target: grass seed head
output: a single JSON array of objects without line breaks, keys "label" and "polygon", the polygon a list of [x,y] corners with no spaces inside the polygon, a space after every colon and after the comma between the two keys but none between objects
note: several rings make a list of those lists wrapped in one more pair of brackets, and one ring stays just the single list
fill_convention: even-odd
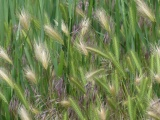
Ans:
[{"label": "grass seed head", "polygon": [[147,113],[149,116],[157,119],[158,118],[160,118],[160,100],[158,99],[154,99],[156,100],[151,100],[149,107],[147,111]]},{"label": "grass seed head", "polygon": [[21,119],[22,120],[31,120],[31,119],[26,109],[24,108],[26,107],[21,106],[18,111],[19,115]]},{"label": "grass seed head", "polygon": [[155,113],[151,111],[147,111],[147,114],[151,117],[157,119],[159,119],[159,115],[158,117],[156,113],[155,115]]},{"label": "grass seed head", "polygon": [[77,43],[79,42],[75,43],[76,48],[82,53],[87,56],[88,55],[88,51],[87,51],[85,43],[81,40],[80,39],[79,43]]},{"label": "grass seed head", "polygon": [[44,28],[45,33],[52,38],[56,39],[56,41],[62,44],[64,44],[63,40],[57,31],[50,25],[45,25]]},{"label": "grass seed head", "polygon": [[32,68],[27,67],[25,70],[25,75],[27,79],[31,82],[35,84],[37,84],[36,74],[35,74],[34,70],[30,69]]},{"label": "grass seed head", "polygon": [[0,68],[0,78],[1,78],[12,88],[14,88],[14,84],[8,74],[6,70],[2,68]]},{"label": "grass seed head", "polygon": [[98,115],[99,113],[100,120],[106,120],[106,111],[102,106],[100,110],[98,110]]},{"label": "grass seed head", "polygon": [[76,8],[76,13],[83,17],[84,18],[86,16],[82,9],[81,9],[77,7]]},{"label": "grass seed head", "polygon": [[64,22],[65,21],[62,21],[61,28],[63,32],[64,32],[66,36],[69,36],[69,32],[68,28]]},{"label": "grass seed head", "polygon": [[96,10],[96,14],[95,12],[96,17],[101,24],[103,28],[104,27],[110,34],[111,30],[109,20],[107,16],[106,15],[105,10],[101,9]]},{"label": "grass seed head", "polygon": [[160,83],[160,75],[156,74],[154,76],[155,81],[159,83]]},{"label": "grass seed head", "polygon": [[144,77],[144,75],[140,76],[136,75],[135,82],[136,85],[139,85],[143,79]]},{"label": "grass seed head", "polygon": [[0,49],[0,58],[1,58],[5,60],[11,64],[12,64],[12,62],[7,53],[1,46]]},{"label": "grass seed head", "polygon": [[152,52],[154,55],[158,55],[160,58],[160,47],[158,45],[154,46],[152,44],[151,49],[152,47]]},{"label": "grass seed head", "polygon": [[61,105],[67,108],[70,106],[70,102],[66,100],[64,100],[60,102]]},{"label": "grass seed head", "polygon": [[30,24],[30,17],[28,13],[26,11],[22,10],[18,16],[19,18],[20,24],[25,30],[29,30]]},{"label": "grass seed head", "polygon": [[47,69],[50,61],[50,56],[49,52],[47,48],[44,44],[45,43],[37,42],[39,43],[35,42],[34,46],[34,50],[35,54],[37,60],[41,62],[44,68]]},{"label": "grass seed head", "polygon": [[143,0],[136,0],[137,5],[138,7],[138,11],[143,15],[141,16],[146,16],[147,17],[153,22],[155,22],[155,16],[152,11]]},{"label": "grass seed head", "polygon": [[114,86],[110,84],[109,87],[111,95],[115,96],[116,92],[115,87]]},{"label": "grass seed head", "polygon": [[80,25],[81,29],[80,34],[80,36],[84,36],[87,32],[89,28],[90,24],[90,22],[89,18],[85,18],[81,21]]}]

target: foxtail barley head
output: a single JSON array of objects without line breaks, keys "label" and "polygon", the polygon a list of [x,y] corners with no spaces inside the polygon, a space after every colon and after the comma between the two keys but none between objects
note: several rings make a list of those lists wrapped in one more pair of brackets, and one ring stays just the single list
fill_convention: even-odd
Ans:
[{"label": "foxtail barley head", "polygon": [[19,16],[20,25],[26,30],[29,30],[30,24],[30,16],[29,15],[26,11],[22,10],[18,16]]},{"label": "foxtail barley head", "polygon": [[150,103],[147,113],[150,117],[155,118],[155,119],[160,118],[160,99],[155,99],[157,100],[152,100]]},{"label": "foxtail barley head", "polygon": [[18,111],[19,115],[21,119],[22,120],[31,120],[31,119],[28,112],[27,111],[24,106],[21,106]]},{"label": "foxtail barley head", "polygon": [[152,52],[154,55],[158,55],[160,58],[160,48],[157,44],[156,46],[151,46],[152,50]]},{"label": "foxtail barley head", "polygon": [[12,62],[7,53],[1,46],[0,48],[0,58],[2,58],[11,64],[12,64]]},{"label": "foxtail barley head", "polygon": [[14,88],[14,84],[12,80],[9,76],[5,69],[1,68],[0,69],[0,78],[1,78],[12,88]]},{"label": "foxtail barley head", "polygon": [[115,87],[111,84],[109,85],[110,93],[111,95],[115,96],[116,92]]},{"label": "foxtail barley head", "polygon": [[160,83],[160,75],[156,74],[154,76],[155,81],[158,83]]},{"label": "foxtail barley head", "polygon": [[[88,80],[92,80],[94,77],[98,77],[101,72],[101,75],[104,71],[104,69],[102,68],[100,69],[88,72],[86,75],[86,79]],[[100,77],[101,77],[101,76],[100,75]]]},{"label": "foxtail barley head", "polygon": [[[61,25],[61,29],[66,36],[69,36],[69,30],[67,26],[62,19]],[[58,23],[58,21],[54,20],[56,26],[60,25]]]},{"label": "foxtail barley head", "polygon": [[34,70],[28,67],[25,69],[25,75],[27,79],[31,82],[35,84],[37,84],[36,74],[35,74]]},{"label": "foxtail barley head", "polygon": [[70,102],[66,100],[64,100],[59,103],[64,107],[66,107],[66,108],[70,106]]},{"label": "foxtail barley head", "polygon": [[69,36],[69,32],[68,28],[64,22],[65,21],[62,21],[61,28],[63,32],[64,32],[66,36]]},{"label": "foxtail barley head", "polygon": [[85,14],[80,8],[76,7],[76,13],[83,17],[83,19],[86,15]]},{"label": "foxtail barley head", "polygon": [[79,43],[77,43],[79,42],[75,43],[76,48],[82,53],[85,55],[88,55],[88,51],[87,51],[85,43],[81,40],[80,39]]},{"label": "foxtail barley head", "polygon": [[36,58],[39,62],[41,62],[44,68],[47,69],[50,61],[50,56],[49,52],[47,48],[44,44],[45,43],[37,42],[39,43],[35,42],[34,46],[34,50]]},{"label": "foxtail barley head", "polygon": [[153,22],[155,22],[155,16],[153,12],[152,11],[143,0],[136,0],[137,6],[138,6],[138,10],[142,15],[147,17]]},{"label": "foxtail barley head", "polygon": [[140,76],[136,75],[135,80],[135,84],[138,85],[140,84],[144,77],[144,75],[141,76],[139,75]]},{"label": "foxtail barley head", "polygon": [[100,110],[98,110],[98,115],[99,113],[100,120],[106,120],[106,111],[102,106]]},{"label": "foxtail barley head", "polygon": [[96,17],[102,26],[103,28],[104,26],[104,30],[105,29],[110,33],[111,32],[110,23],[108,17],[106,15],[105,11],[103,9],[99,9],[97,10],[96,11]]},{"label": "foxtail barley head", "polygon": [[90,20],[86,18],[82,20],[80,24],[81,29],[80,33],[80,37],[81,35],[83,37],[87,32],[89,28],[90,24]]},{"label": "foxtail barley head", "polygon": [[53,38],[59,43],[63,45],[64,44],[63,40],[57,31],[50,25],[45,25],[44,28],[45,33],[50,37]]}]

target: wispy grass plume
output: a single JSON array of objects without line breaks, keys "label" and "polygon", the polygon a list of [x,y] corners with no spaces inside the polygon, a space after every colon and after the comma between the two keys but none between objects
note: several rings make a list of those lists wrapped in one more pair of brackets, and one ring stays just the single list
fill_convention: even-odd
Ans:
[{"label": "wispy grass plume", "polygon": [[100,120],[106,120],[106,111],[102,106],[99,111],[98,109],[98,115],[99,113]]},{"label": "wispy grass plume", "polygon": [[78,51],[85,55],[88,55],[88,49],[87,51],[85,43],[81,40],[78,41],[80,42],[76,42],[75,45],[76,49],[80,50]]},{"label": "wispy grass plume", "polygon": [[28,13],[24,10],[21,10],[21,11],[18,16],[19,18],[20,25],[21,25],[23,29],[28,30],[29,30],[30,24],[30,17]]},{"label": "wispy grass plume", "polygon": [[12,64],[12,62],[7,53],[0,45],[0,58],[4,59],[5,60],[11,64]]},{"label": "wispy grass plume", "polygon": [[147,17],[153,22],[155,22],[155,16],[153,12],[152,11],[143,0],[136,0],[137,6],[138,6],[138,10],[143,16]]},{"label": "wispy grass plume", "polygon": [[80,26],[81,27],[80,36],[82,36],[83,37],[88,31],[89,30],[90,22],[89,18],[85,18],[81,21]]},{"label": "wispy grass plume", "polygon": [[97,10],[96,11],[96,16],[98,20],[102,26],[104,28],[110,33],[111,32],[111,28],[109,20],[109,18],[108,18],[104,9],[99,9]]},{"label": "wispy grass plume", "polygon": [[14,84],[12,80],[7,72],[4,68],[0,68],[0,78],[1,78],[12,88],[14,88]]},{"label": "wispy grass plume", "polygon": [[6,103],[8,104],[8,102],[6,98],[2,93],[0,90],[0,99],[1,99]]},{"label": "wispy grass plume", "polygon": [[67,25],[63,22],[65,21],[62,21],[61,28],[63,32],[64,32],[66,36],[69,36],[69,31]]},{"label": "wispy grass plume", "polygon": [[45,33],[50,37],[52,38],[57,42],[63,45],[64,43],[62,38],[58,32],[50,25],[45,25],[44,28]]},{"label": "wispy grass plume", "polygon": [[25,71],[25,75],[28,80],[32,83],[37,84],[37,82],[36,75],[34,70],[28,67],[24,69]]},{"label": "wispy grass plume", "polygon": [[48,49],[44,43],[40,42],[35,42],[34,46],[34,50],[35,54],[37,60],[41,62],[44,68],[47,69],[50,61],[50,55]]},{"label": "wispy grass plume", "polygon": [[25,108],[24,106],[21,106],[18,111],[19,115],[21,119],[22,120],[32,120],[29,115],[29,114]]}]

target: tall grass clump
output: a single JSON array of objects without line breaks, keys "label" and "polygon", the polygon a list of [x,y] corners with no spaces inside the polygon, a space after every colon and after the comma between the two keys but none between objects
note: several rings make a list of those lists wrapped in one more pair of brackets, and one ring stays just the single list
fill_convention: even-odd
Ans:
[{"label": "tall grass clump", "polygon": [[160,38],[160,21],[159,17],[160,7],[160,2],[157,0],[153,1],[149,0],[75,0],[53,0],[33,0],[10,1],[0,0],[0,91],[0,120],[16,120],[20,119],[25,120],[105,120],[136,120],[147,119],[156,120],[160,119],[160,46],[159,42]]}]

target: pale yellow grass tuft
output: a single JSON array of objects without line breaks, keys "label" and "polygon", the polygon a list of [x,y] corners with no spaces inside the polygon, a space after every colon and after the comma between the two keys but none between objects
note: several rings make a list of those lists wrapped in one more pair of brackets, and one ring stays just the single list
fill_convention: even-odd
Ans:
[{"label": "pale yellow grass tuft", "polygon": [[26,109],[24,108],[26,107],[21,106],[18,111],[19,115],[21,119],[22,120],[31,120],[31,119]]},{"label": "pale yellow grass tuft", "polygon": [[30,24],[30,17],[28,13],[26,11],[22,10],[18,16],[19,18],[20,24],[25,30],[29,30]]},{"label": "pale yellow grass tuft", "polygon": [[37,84],[37,82],[36,75],[34,70],[28,67],[26,68],[25,69],[25,75],[27,79],[31,82],[35,84]]},{"label": "pale yellow grass tuft", "polygon": [[136,0],[137,6],[138,6],[138,10],[142,15],[147,17],[153,22],[155,22],[155,16],[153,12],[152,11],[143,0]]},{"label": "pale yellow grass tuft", "polygon": [[5,60],[11,64],[12,64],[12,62],[7,53],[1,46],[0,49],[0,58],[1,58]]},{"label": "pale yellow grass tuft", "polygon": [[88,31],[90,25],[90,21],[89,18],[85,18],[81,21],[80,26],[81,27],[80,36],[82,36],[83,37]]},{"label": "pale yellow grass tuft", "polygon": [[103,27],[110,33],[111,31],[109,18],[107,16],[105,12],[105,10],[101,9],[96,10],[96,14],[95,12],[96,17],[102,26]]},{"label": "pale yellow grass tuft", "polygon": [[80,41],[75,43],[76,48],[80,51],[78,52],[80,52],[85,55],[87,56],[88,55],[88,51],[87,51],[85,43],[81,40]]},{"label": "pale yellow grass tuft", "polygon": [[59,103],[64,107],[69,107],[70,106],[70,102],[66,100],[63,100]]},{"label": "pale yellow grass tuft", "polygon": [[100,120],[106,120],[106,111],[102,106],[99,111],[98,109],[98,114],[100,118]]},{"label": "pale yellow grass tuft", "polygon": [[37,42],[39,43],[35,42],[34,46],[34,50],[36,58],[39,62],[41,62],[44,68],[47,69],[50,61],[50,55],[48,49],[44,44],[45,43]]},{"label": "pale yellow grass tuft", "polygon": [[64,32],[66,36],[69,36],[69,31],[67,25],[63,22],[65,21],[62,21],[61,28],[63,32]]},{"label": "pale yellow grass tuft", "polygon": [[50,25],[45,25],[44,28],[45,33],[50,37],[53,38],[59,43],[63,45],[64,44],[63,40],[58,32]]},{"label": "pale yellow grass tuft", "polygon": [[147,109],[147,114],[151,117],[156,119],[160,118],[160,99],[153,99],[155,100],[151,100],[148,110]]},{"label": "pale yellow grass tuft", "polygon": [[9,76],[9,75],[5,69],[1,68],[0,69],[0,78],[1,78],[12,88],[14,88],[14,84],[12,80]]}]

